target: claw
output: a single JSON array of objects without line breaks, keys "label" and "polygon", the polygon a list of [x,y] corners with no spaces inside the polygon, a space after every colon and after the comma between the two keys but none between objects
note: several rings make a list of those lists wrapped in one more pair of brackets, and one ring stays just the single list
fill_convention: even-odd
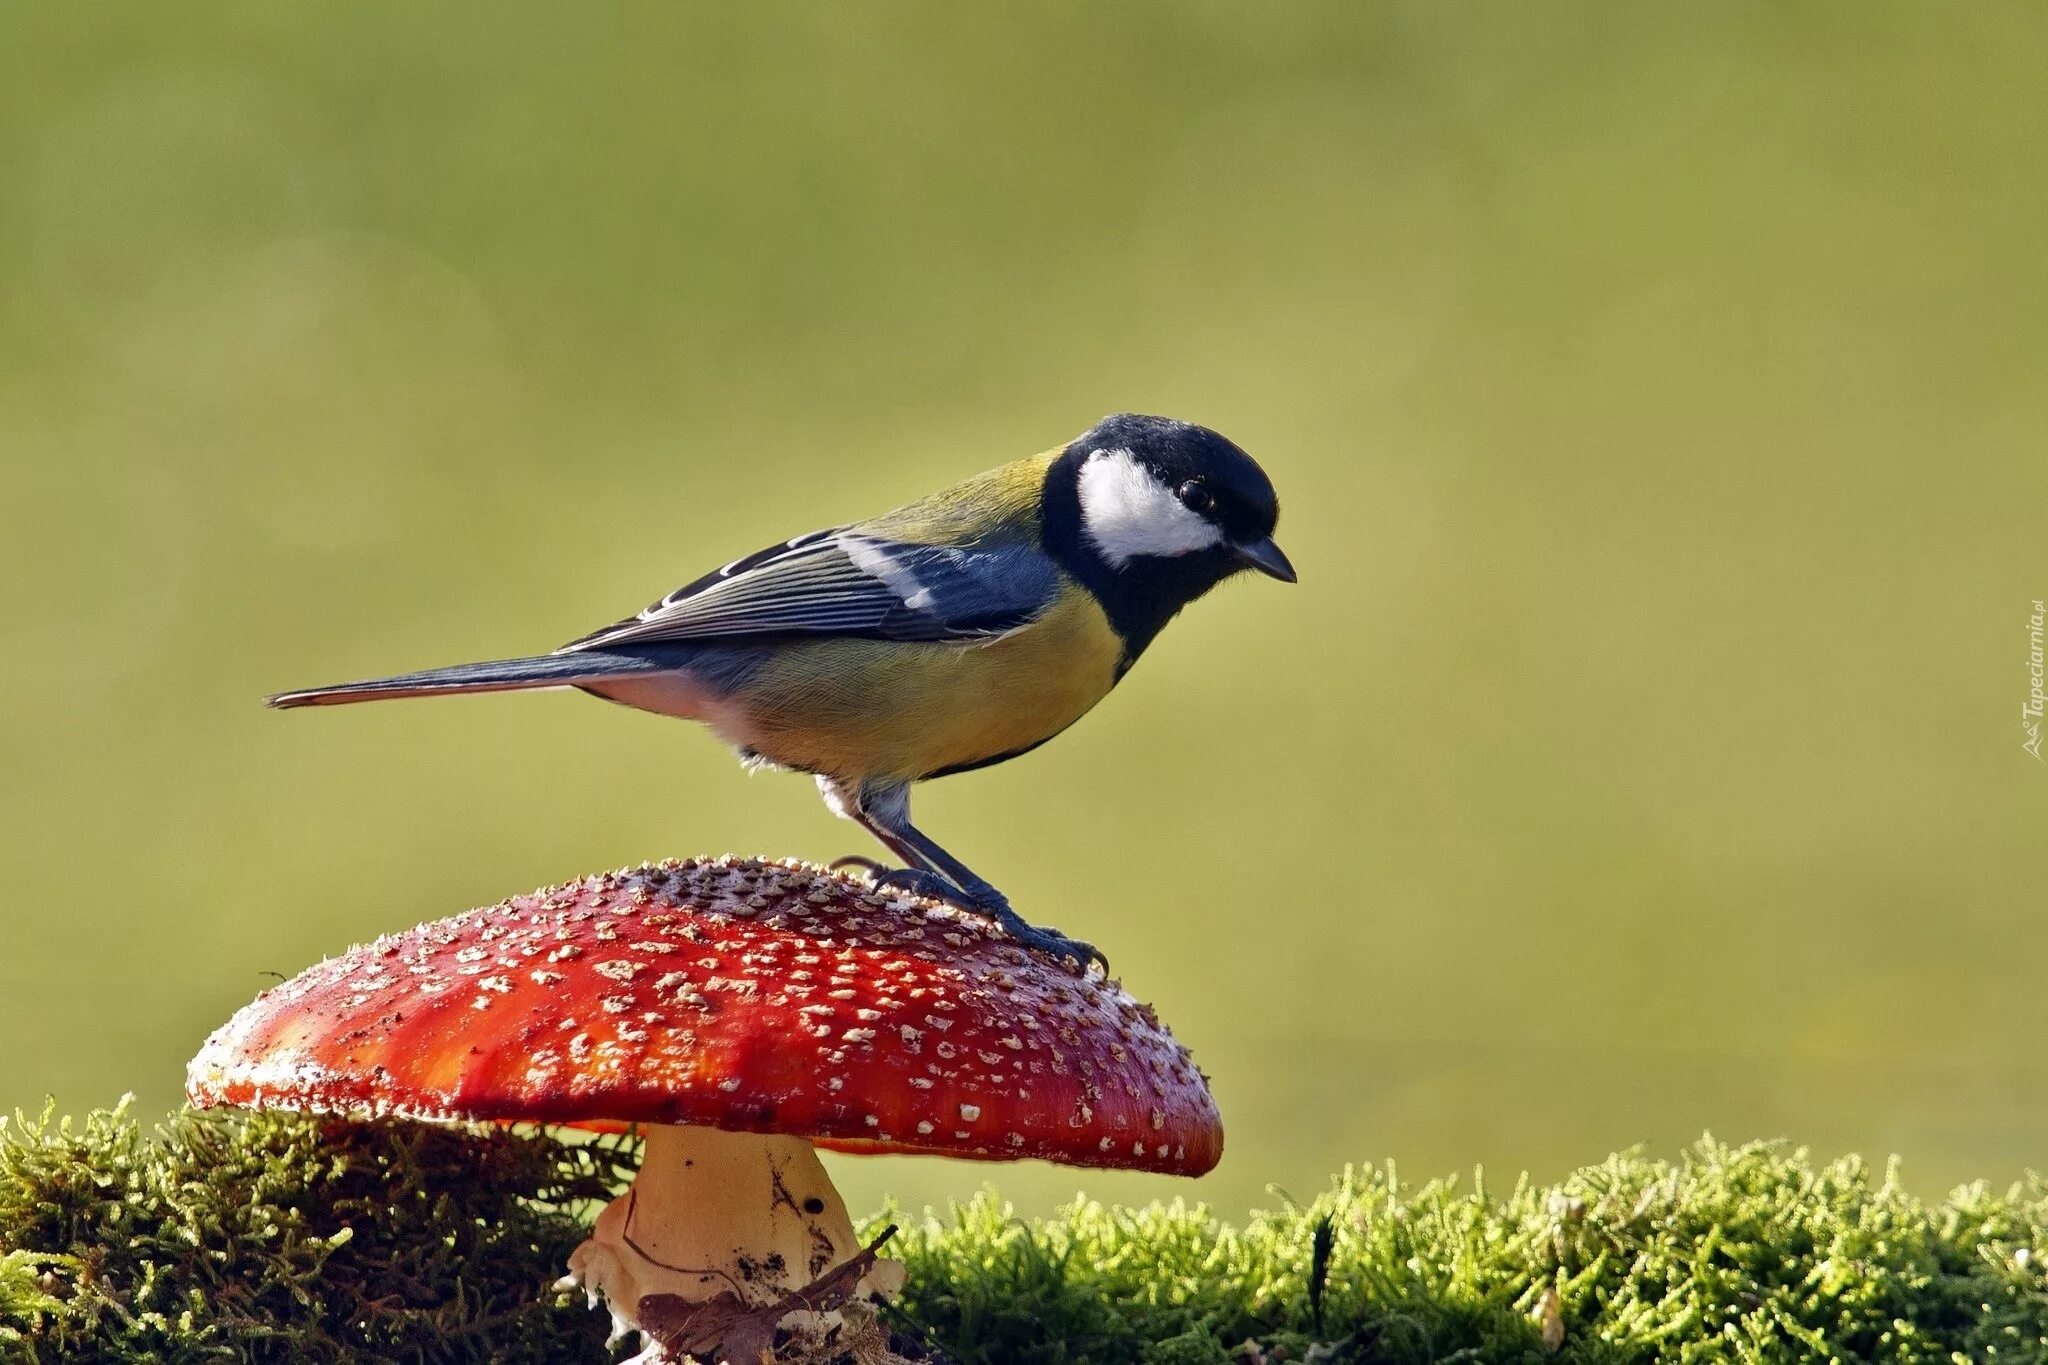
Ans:
[{"label": "claw", "polygon": [[829,867],[855,866],[868,871],[872,886],[903,891],[929,899],[941,901],[994,920],[1011,937],[1026,947],[1073,963],[1083,977],[1092,965],[1100,965],[1105,977],[1109,974],[1106,956],[1091,943],[1068,936],[1053,928],[1034,926],[1017,914],[999,892],[980,897],[961,889],[939,875],[917,868],[891,868],[858,854],[835,860]]},{"label": "claw", "polygon": [[1073,963],[1082,976],[1086,975],[1091,965],[1099,965],[1107,978],[1109,968],[1106,956],[1091,943],[1068,936],[1053,928],[1033,926],[1012,912],[996,917],[1007,932],[1025,946]]}]

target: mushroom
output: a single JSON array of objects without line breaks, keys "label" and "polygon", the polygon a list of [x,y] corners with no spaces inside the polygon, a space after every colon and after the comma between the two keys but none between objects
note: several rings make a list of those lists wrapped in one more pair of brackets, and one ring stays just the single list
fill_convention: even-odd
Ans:
[{"label": "mushroom", "polygon": [[610,1128],[638,1124],[646,1138],[641,1170],[569,1260],[569,1280],[609,1305],[617,1329],[653,1337],[646,1359],[662,1357],[677,1302],[788,1313],[782,1326],[821,1332],[843,1298],[893,1294],[903,1268],[866,1252],[814,1149],[1020,1159],[1199,1176],[1220,1158],[1221,1122],[1204,1078],[1152,1012],[1113,983],[1022,947],[983,919],[946,905],[795,863],[723,859],[665,863],[585,879],[391,935],[333,958],[264,993],[214,1033],[189,1067],[187,1090],[193,1104]]}]

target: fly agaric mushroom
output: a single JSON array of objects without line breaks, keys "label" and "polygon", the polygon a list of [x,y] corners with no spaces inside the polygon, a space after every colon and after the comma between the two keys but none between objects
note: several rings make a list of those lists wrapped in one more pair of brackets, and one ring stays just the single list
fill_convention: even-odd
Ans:
[{"label": "fly agaric mushroom", "polygon": [[[865,1253],[814,1149],[1049,1161],[1199,1176],[1220,1157],[1221,1122],[1204,1078],[1152,1012],[1115,984],[1022,947],[979,916],[800,864],[718,859],[664,864],[594,877],[434,922],[351,949],[262,994],[210,1038],[188,1069],[193,1104],[613,1128],[637,1123],[647,1137],[641,1170],[570,1259],[570,1279],[609,1304],[617,1328],[653,1336],[647,1359],[662,1358],[677,1303],[779,1312],[786,1304],[833,1308],[850,1293],[887,1295],[901,1286],[901,1265]],[[818,1329],[818,1314],[793,1313],[784,1324]]]}]

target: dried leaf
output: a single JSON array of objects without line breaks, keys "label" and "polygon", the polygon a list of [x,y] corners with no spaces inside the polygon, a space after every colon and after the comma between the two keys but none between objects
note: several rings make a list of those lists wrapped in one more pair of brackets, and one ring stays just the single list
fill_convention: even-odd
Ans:
[{"label": "dried leaf", "polygon": [[694,1356],[728,1365],[759,1365],[773,1360],[777,1324],[792,1312],[825,1313],[839,1308],[854,1296],[862,1279],[876,1263],[878,1251],[898,1229],[891,1224],[857,1255],[812,1282],[766,1305],[748,1305],[728,1290],[703,1301],[692,1301],[670,1293],[642,1296],[635,1313],[642,1328],[671,1354]]},{"label": "dried leaf", "polygon": [[1561,1298],[1555,1286],[1545,1288],[1531,1316],[1538,1326],[1543,1347],[1548,1352],[1554,1354],[1562,1348],[1565,1336],[1565,1327],[1561,1310]]}]

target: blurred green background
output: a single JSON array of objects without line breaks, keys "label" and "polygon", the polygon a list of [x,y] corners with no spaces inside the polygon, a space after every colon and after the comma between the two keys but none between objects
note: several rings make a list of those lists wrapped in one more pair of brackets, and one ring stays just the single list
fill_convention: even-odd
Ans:
[{"label": "blurred green background", "polygon": [[945,1199],[991,1176],[1033,1209],[1071,1192],[1202,1194],[1233,1211],[1357,1158],[1550,1174],[1633,1142],[1667,1152],[1703,1130],[1907,1155],[1918,1187],[2048,1164],[2048,771],[2021,751],[2028,607],[2047,592],[2048,267],[2048,12],[2031,6],[1240,5],[1204,2],[1087,6],[8,6],[0,10],[0,809],[0,1105],[175,1104],[186,1057],[257,989],[353,941],[581,872],[674,853],[871,851],[797,776],[746,777],[704,732],[562,694],[266,714],[266,690],[552,647],[741,552],[1061,442],[1112,409],[1166,412],[1220,427],[1275,475],[1301,585],[1235,584],[1184,617],[1102,709],[1028,760],[927,788],[923,823],[1040,917],[1095,939],[1212,1071],[1231,1131],[1225,1164],[1203,1184],[905,1160],[843,1161],[851,1203]]}]

